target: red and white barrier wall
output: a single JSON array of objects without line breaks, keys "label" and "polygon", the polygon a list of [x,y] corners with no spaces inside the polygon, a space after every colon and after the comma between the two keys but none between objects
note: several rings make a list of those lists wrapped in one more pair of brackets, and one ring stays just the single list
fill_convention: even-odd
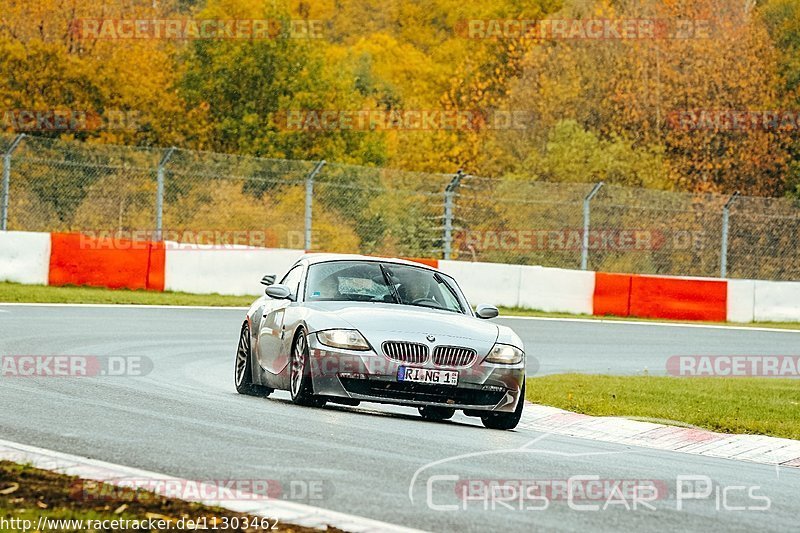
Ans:
[{"label": "red and white barrier wall", "polygon": [[8,281],[27,284],[47,284],[49,276],[49,260],[51,253],[51,241],[50,234],[44,233],[14,232],[0,232],[0,281]]},{"label": "red and white barrier wall", "polygon": [[102,286],[112,288],[143,289],[163,291],[165,287],[164,263],[165,259],[165,242],[139,242],[117,239],[102,239],[76,234],[52,233],[49,263],[49,275],[48,284],[57,286],[68,285]]},{"label": "red and white barrier wall", "polygon": [[[472,302],[576,314],[608,315],[628,317],[740,322],[800,321],[800,282],[733,280],[598,273],[532,266],[452,261],[420,260],[453,276]],[[28,284],[79,285],[162,291],[177,291],[202,294],[259,295],[263,288],[259,283],[264,274],[283,274],[303,254],[302,250],[269,249],[240,246],[204,249],[199,245],[168,242],[146,242],[92,237],[77,234],[14,232],[0,232],[0,280]]]},{"label": "red and white barrier wall", "polygon": [[466,262],[442,260],[438,262],[438,268],[455,278],[472,303],[489,303],[501,306],[527,308],[551,312],[560,312],[578,314],[592,314],[593,310],[592,296],[595,285],[595,273],[533,266]]},{"label": "red and white barrier wall", "polygon": [[213,249],[206,250],[200,249],[195,245],[184,245],[176,243],[168,243],[165,266],[165,290],[204,294],[256,295],[261,294],[264,287],[259,283],[265,274],[276,274],[281,277],[305,252],[301,250],[269,249],[240,246],[232,246],[223,250]]}]

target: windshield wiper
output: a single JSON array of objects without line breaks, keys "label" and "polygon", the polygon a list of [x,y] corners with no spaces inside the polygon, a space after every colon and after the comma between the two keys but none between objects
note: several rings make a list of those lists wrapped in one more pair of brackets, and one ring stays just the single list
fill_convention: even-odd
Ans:
[{"label": "windshield wiper", "polygon": [[394,303],[401,304],[401,300],[392,281],[391,277],[388,271],[383,264],[379,263],[379,267],[381,271],[385,281],[394,300]]},{"label": "windshield wiper", "polygon": [[425,308],[437,310],[445,311],[458,314],[463,314],[463,312],[459,310],[453,309],[446,307],[423,304],[407,302],[403,302],[404,305],[406,305]]}]

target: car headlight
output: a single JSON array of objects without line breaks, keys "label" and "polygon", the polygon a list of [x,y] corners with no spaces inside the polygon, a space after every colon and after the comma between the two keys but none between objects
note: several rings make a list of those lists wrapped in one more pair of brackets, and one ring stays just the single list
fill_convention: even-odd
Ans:
[{"label": "car headlight", "polygon": [[485,360],[487,362],[499,364],[516,364],[522,361],[523,355],[523,351],[513,346],[504,344],[495,344],[489,353],[489,354]]},{"label": "car headlight", "polygon": [[363,351],[371,349],[369,345],[362,335],[356,330],[334,329],[317,332],[317,336],[321,343],[329,347]]}]

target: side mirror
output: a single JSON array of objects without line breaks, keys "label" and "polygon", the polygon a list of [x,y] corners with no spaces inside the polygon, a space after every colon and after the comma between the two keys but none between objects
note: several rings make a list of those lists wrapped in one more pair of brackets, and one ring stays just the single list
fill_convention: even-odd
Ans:
[{"label": "side mirror", "polygon": [[289,287],[279,284],[268,286],[265,290],[265,294],[271,298],[276,299],[291,299],[291,291]]},{"label": "side mirror", "polygon": [[268,286],[275,284],[276,279],[276,275],[274,274],[266,274],[268,275],[264,275],[260,283],[263,285]]},{"label": "side mirror", "polygon": [[485,304],[481,304],[476,307],[476,314],[478,318],[485,319],[489,319],[496,318],[499,314],[497,307],[491,305]]}]

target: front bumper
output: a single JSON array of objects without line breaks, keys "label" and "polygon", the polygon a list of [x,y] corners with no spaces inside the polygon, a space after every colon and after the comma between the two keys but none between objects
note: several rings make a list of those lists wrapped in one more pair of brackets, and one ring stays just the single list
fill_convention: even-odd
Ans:
[{"label": "front bumper", "polygon": [[[496,412],[513,412],[520,398],[520,393],[525,376],[525,360],[515,365],[500,365],[481,362],[486,354],[481,354],[470,366],[453,368],[435,366],[430,362],[423,364],[416,364],[397,361],[372,351],[361,352],[335,349],[321,344],[314,333],[308,337],[312,383],[315,394],[365,401],[413,406],[442,406],[462,410]],[[459,371],[458,386],[404,382],[397,379],[400,366]]]}]

